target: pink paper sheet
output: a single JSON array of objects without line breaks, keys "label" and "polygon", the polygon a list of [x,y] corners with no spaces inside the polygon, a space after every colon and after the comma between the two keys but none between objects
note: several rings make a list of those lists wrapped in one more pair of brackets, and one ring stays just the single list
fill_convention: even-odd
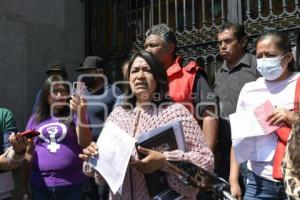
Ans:
[{"label": "pink paper sheet", "polygon": [[258,121],[262,127],[265,133],[265,134],[269,134],[273,132],[279,128],[280,128],[280,126],[274,125],[268,125],[270,124],[266,121],[268,116],[272,113],[274,112],[274,108],[270,100],[268,100],[262,104],[254,109],[254,113]]}]

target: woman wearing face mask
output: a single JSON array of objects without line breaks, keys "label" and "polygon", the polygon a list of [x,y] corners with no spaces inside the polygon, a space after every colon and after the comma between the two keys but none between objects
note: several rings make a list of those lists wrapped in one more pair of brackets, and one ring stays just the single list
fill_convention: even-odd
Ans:
[{"label": "woman wearing face mask", "polygon": [[[262,199],[287,199],[284,187],[280,165],[284,155],[286,142],[291,130],[291,126],[298,118],[296,112],[299,102],[299,93],[300,87],[299,80],[300,74],[294,71],[294,61],[290,43],[287,36],[276,32],[272,32],[264,35],[258,40],[256,48],[257,64],[257,69],[262,76],[255,81],[245,84],[240,93],[237,108],[237,112],[247,110],[252,110],[269,100],[275,108],[273,112],[268,114],[267,122],[271,125],[278,125],[282,127],[267,136],[257,136],[260,137],[272,137],[278,140],[278,143],[275,142],[266,144],[266,149],[270,149],[270,155],[274,154],[273,159],[269,161],[262,160],[258,161],[248,160],[247,163],[246,183],[245,200]],[[241,200],[241,196],[239,186],[237,178],[239,173],[239,166],[235,159],[235,155],[240,154],[232,149],[231,158],[231,162],[230,179],[232,195]]]}]

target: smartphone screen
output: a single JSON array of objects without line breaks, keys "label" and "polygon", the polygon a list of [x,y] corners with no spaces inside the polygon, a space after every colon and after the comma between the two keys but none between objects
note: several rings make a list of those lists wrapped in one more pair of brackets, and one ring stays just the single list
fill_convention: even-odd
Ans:
[{"label": "smartphone screen", "polygon": [[72,95],[75,96],[82,96],[86,95],[86,87],[84,82],[73,82]]}]

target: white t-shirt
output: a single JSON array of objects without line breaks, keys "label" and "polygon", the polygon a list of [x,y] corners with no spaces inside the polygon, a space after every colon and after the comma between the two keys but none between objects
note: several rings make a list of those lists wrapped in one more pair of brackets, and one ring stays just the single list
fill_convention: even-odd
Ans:
[{"label": "white t-shirt", "polygon": [[[275,107],[280,108],[285,108],[289,110],[294,109],[294,103],[296,84],[297,80],[300,76],[300,73],[293,73],[290,77],[286,79],[281,81],[271,82],[265,81],[265,78],[261,77],[256,80],[256,81],[245,84],[240,93],[239,98],[237,105],[237,112],[246,110],[253,109],[265,102],[265,101],[270,100]],[[273,165],[273,161],[269,162],[261,162],[247,161],[247,168],[252,171],[256,174],[260,176],[270,180],[275,181],[272,177]]]}]

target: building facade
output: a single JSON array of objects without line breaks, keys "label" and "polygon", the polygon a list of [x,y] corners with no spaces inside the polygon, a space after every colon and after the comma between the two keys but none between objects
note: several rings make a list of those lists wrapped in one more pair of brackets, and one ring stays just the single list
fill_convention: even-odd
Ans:
[{"label": "building facade", "polygon": [[[243,24],[247,33],[249,42],[249,50],[253,53],[256,39],[263,33],[270,30],[276,30],[287,32],[293,44],[295,43],[297,29],[300,27],[300,21],[299,17],[300,11],[298,0],[86,0],[86,53],[92,55],[100,55],[111,61],[112,72],[120,71],[120,64],[128,55],[132,49],[136,49],[143,48],[144,33],[152,24],[165,23],[175,29],[178,37],[178,53],[188,59],[194,59],[198,61],[208,74],[210,83],[214,81],[214,75],[216,71],[220,66],[222,62],[218,52],[217,39],[217,34],[220,27],[227,21]],[[113,74],[117,80],[119,74]]]},{"label": "building facade", "polygon": [[37,91],[41,89],[46,77],[47,64],[55,59],[65,63],[69,76],[70,80],[76,80],[76,75],[75,70],[83,61],[85,54],[85,4],[83,0],[54,0],[48,1],[26,0],[11,0],[9,1],[1,1],[0,6],[0,75],[1,84],[0,101],[0,106],[8,108],[14,112],[18,129],[22,131],[26,126],[27,121],[32,113],[32,107]]},{"label": "building facade", "polygon": [[127,58],[132,49],[143,48],[144,33],[152,24],[166,23],[176,30],[178,38],[178,53],[189,59],[194,59],[198,61],[208,74],[210,83],[214,82],[214,74],[222,62],[218,53],[217,36],[218,29],[227,21],[244,23],[250,41],[249,46],[250,51],[254,51],[255,42],[258,36],[269,29],[276,29],[287,32],[292,42],[295,43],[297,31],[300,25],[299,15],[300,11],[298,0],[53,0],[45,2],[34,0],[13,0],[0,4],[0,79],[2,80],[0,98],[1,107],[7,107],[13,111],[20,130],[24,129],[27,121],[32,112],[32,107],[36,92],[41,88],[46,76],[45,71],[48,63],[55,59],[65,62],[71,82],[77,79],[75,70],[82,62],[86,55],[99,55],[109,60],[111,64],[109,69],[112,73],[111,78],[116,81],[122,78],[120,67],[123,60]]}]

